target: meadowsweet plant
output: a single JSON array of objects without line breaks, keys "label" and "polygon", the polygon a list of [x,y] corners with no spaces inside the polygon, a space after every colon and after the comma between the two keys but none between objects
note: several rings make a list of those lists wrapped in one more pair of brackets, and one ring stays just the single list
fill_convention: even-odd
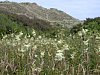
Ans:
[{"label": "meadowsweet plant", "polygon": [[64,58],[63,51],[64,50],[58,50],[55,57],[55,60],[60,61]]},{"label": "meadowsweet plant", "polygon": [[37,32],[33,29],[31,37],[30,35],[25,35],[22,31],[18,34],[14,34],[14,33],[3,36],[2,40],[1,38],[0,41],[0,75],[99,75],[100,73],[100,43],[99,43],[100,41],[99,36],[100,38],[100,34],[98,33],[91,34],[91,31],[89,34],[89,30],[85,29],[83,29],[76,34],[75,35],[68,33],[64,33],[67,31],[63,29],[61,29],[55,36],[57,37],[45,37],[48,35],[44,34],[37,34]]}]

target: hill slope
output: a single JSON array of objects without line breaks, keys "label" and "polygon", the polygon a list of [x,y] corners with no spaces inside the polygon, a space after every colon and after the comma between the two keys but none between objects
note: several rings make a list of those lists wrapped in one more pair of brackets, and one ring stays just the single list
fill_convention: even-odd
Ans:
[{"label": "hill slope", "polygon": [[38,18],[39,19],[46,20],[50,22],[52,26],[59,25],[67,26],[69,28],[81,22],[77,19],[76,19],[62,11],[58,10],[54,8],[49,8],[51,9],[44,8],[40,6],[35,3],[22,3],[8,2],[1,2],[0,5],[0,11],[3,10],[1,11],[6,11],[10,13],[13,13],[19,15],[24,15],[30,18],[30,19],[34,19],[34,17]]}]

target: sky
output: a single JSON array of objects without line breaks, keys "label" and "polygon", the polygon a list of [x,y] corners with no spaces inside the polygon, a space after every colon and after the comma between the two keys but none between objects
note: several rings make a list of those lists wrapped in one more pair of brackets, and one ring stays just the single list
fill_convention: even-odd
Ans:
[{"label": "sky", "polygon": [[[83,20],[87,18],[89,18],[100,17],[100,0],[10,0],[8,1],[19,2],[29,2],[33,3],[34,2],[43,7],[48,8],[56,8],[63,11],[72,16],[78,19]],[[4,0],[0,0],[1,1],[6,1]]]}]

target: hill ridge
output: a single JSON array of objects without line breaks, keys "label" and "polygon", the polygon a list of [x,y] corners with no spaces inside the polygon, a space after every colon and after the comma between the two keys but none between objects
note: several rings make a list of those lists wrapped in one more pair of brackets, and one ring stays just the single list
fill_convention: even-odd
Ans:
[{"label": "hill ridge", "polygon": [[66,13],[62,11],[55,8],[52,8],[48,9],[38,5],[39,4],[34,3],[24,2],[24,3],[10,2],[0,2],[0,10],[2,10],[2,9],[6,11],[20,15],[21,14],[22,16],[22,14],[27,16],[27,17],[35,19],[33,18],[36,17],[40,19],[46,20],[52,23],[52,25],[58,24],[61,25],[68,26],[66,27],[70,28],[79,23],[81,22],[77,19],[75,18],[74,18]]}]

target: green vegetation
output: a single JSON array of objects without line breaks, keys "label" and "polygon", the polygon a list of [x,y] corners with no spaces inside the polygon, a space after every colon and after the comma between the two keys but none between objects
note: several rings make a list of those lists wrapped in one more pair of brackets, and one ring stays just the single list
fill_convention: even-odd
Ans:
[{"label": "green vegetation", "polygon": [[50,23],[46,21],[39,19],[35,18],[34,20],[32,19],[30,19],[24,15],[20,15],[12,14],[5,12],[2,12],[6,14],[0,14],[0,37],[2,37],[4,35],[14,33],[16,34],[22,31],[25,35],[28,34],[26,35],[31,35],[33,29],[37,30],[38,35],[39,34],[44,33],[48,34],[48,30],[49,31],[53,29],[54,30],[50,25]]},{"label": "green vegetation", "polygon": [[100,17],[97,17],[93,19],[87,18],[87,19],[84,23],[84,27],[82,28],[85,28],[93,32],[100,32]]},{"label": "green vegetation", "polygon": [[95,17],[97,18],[87,18],[86,21],[85,19],[83,24],[79,24],[76,26],[75,26],[71,29],[71,33],[76,33],[81,30],[83,29],[81,28],[85,29],[89,29],[88,30],[93,33],[96,32],[100,32],[100,17]]},{"label": "green vegetation", "polygon": [[[71,29],[63,28],[56,28],[54,29],[49,27],[49,22],[46,22],[43,20],[38,19],[32,20],[28,18],[23,15],[19,16],[14,14],[10,16],[11,15],[8,15],[0,14],[0,34],[2,37],[0,40],[0,75],[99,75],[100,73],[100,29],[99,31],[100,25],[100,18],[91,19],[87,19],[82,26],[81,24],[80,24],[76,26]],[[46,24],[46,28],[45,26]]]},{"label": "green vegetation", "polygon": [[7,34],[16,33],[14,34],[18,33],[22,31],[23,33],[27,34],[29,32],[27,30],[29,29],[25,27],[24,28],[23,24],[20,23],[20,24],[9,19],[6,15],[2,14],[0,14],[0,37],[2,37],[2,36]]}]

